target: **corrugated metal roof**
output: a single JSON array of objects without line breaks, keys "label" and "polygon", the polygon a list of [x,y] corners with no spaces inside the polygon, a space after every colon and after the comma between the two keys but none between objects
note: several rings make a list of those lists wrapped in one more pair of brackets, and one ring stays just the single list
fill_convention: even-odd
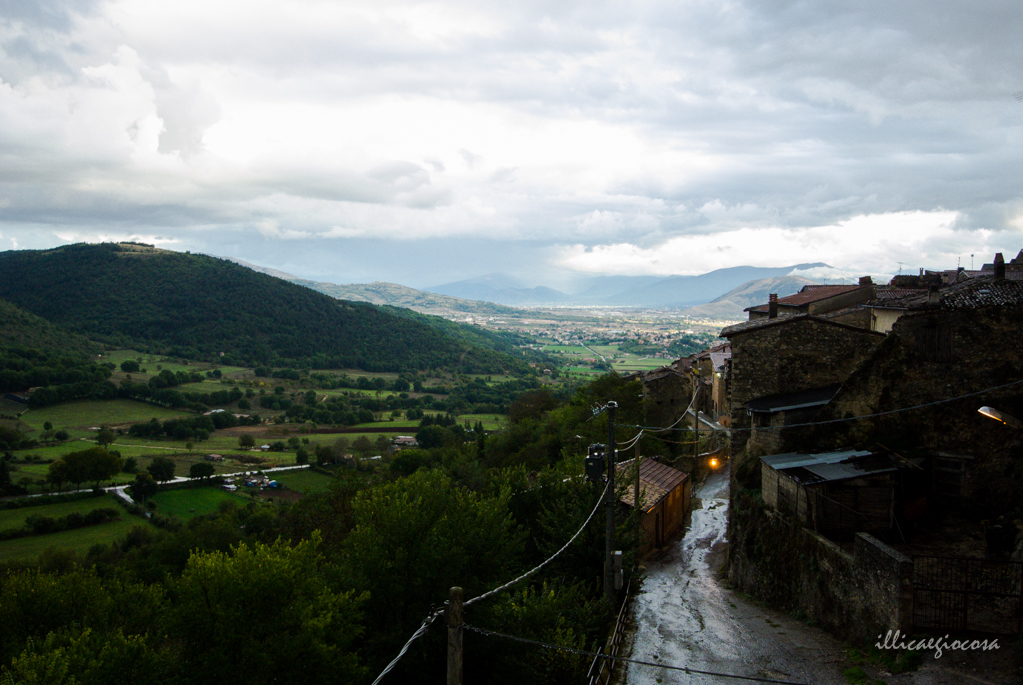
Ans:
[{"label": "corrugated metal roof", "polygon": [[841,451],[814,454],[794,453],[786,453],[760,457],[762,461],[776,470],[781,470],[798,467],[806,467],[824,464],[834,464],[851,458],[867,456],[873,453],[868,451],[845,450]]},{"label": "corrugated metal roof", "polygon": [[777,394],[756,399],[746,403],[746,407],[749,411],[771,413],[807,407],[820,406],[827,404],[837,393],[842,384],[834,384],[821,388],[815,388],[789,393]]},{"label": "corrugated metal roof", "polygon": [[837,481],[897,471],[895,467],[890,464],[883,466],[873,466],[865,467],[861,464],[853,463],[839,463],[837,464],[823,464],[804,467],[808,471],[812,473],[823,481]]}]

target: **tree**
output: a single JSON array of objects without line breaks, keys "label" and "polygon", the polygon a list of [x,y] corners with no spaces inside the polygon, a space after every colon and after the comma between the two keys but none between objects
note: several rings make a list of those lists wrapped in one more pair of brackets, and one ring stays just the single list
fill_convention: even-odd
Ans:
[{"label": "tree", "polygon": [[87,456],[86,471],[89,480],[94,482],[97,489],[101,481],[111,479],[122,470],[123,463],[119,454],[110,452],[103,448],[95,448],[86,451]]},{"label": "tree", "polygon": [[51,422],[49,421],[45,421],[43,427],[45,432],[46,431],[51,431],[53,430],[53,426]]},{"label": "tree", "polygon": [[190,466],[189,472],[189,478],[196,479],[206,479],[214,475],[215,469],[213,465],[207,462],[200,462]]},{"label": "tree", "polygon": [[430,611],[430,606],[446,597],[453,578],[457,578],[468,596],[474,596],[514,576],[514,565],[523,545],[523,536],[516,528],[507,508],[508,493],[494,499],[484,499],[456,485],[438,469],[418,471],[407,478],[359,492],[353,502],[355,526],[342,543],[342,553],[348,561],[343,569],[351,576],[347,586],[370,592],[366,611],[381,621],[379,631],[367,637],[368,650],[382,657],[404,641]]},{"label": "tree", "polygon": [[69,468],[67,462],[63,459],[57,459],[49,465],[46,479],[48,483],[56,487],[59,493],[62,489],[63,484],[71,482]]},{"label": "tree", "polygon": [[150,496],[154,494],[158,491],[158,485],[149,473],[138,473],[130,489],[132,498],[137,501],[144,502]]},{"label": "tree", "polygon": [[316,461],[317,466],[322,466],[333,461],[335,458],[335,452],[330,446],[324,445],[317,445],[315,449]]},{"label": "tree", "polygon": [[134,457],[128,457],[123,460],[122,468],[122,472],[128,474],[133,474],[137,472],[137,459]]},{"label": "tree", "polygon": [[174,479],[175,463],[166,457],[159,456],[154,458],[146,470],[153,479],[159,482],[165,482]]},{"label": "tree", "polygon": [[321,538],[318,533],[293,547],[282,539],[272,544],[237,545],[228,552],[194,552],[180,578],[174,582],[175,602],[170,618],[171,638],[179,640],[192,668],[206,681],[223,685],[283,682],[361,682],[366,672],[359,665],[353,645],[362,633],[361,607],[367,596],[352,591],[341,593],[330,590],[321,571],[322,558],[317,550]]},{"label": "tree", "polygon": [[239,436],[238,441],[239,447],[245,449],[251,448],[255,445],[255,441],[252,435],[244,434]]},{"label": "tree", "polygon": [[308,464],[309,460],[309,452],[303,447],[299,447],[296,451],[296,464],[301,465]]},{"label": "tree", "polygon": [[130,360],[130,359],[121,363],[120,365],[121,371],[127,373],[132,373],[137,372],[141,369],[139,363],[135,360]]},{"label": "tree", "polygon": [[354,450],[360,453],[364,456],[373,449],[373,445],[369,438],[364,435],[359,437],[353,442],[352,447]]},{"label": "tree", "polygon": [[70,436],[66,430],[60,430],[55,432],[54,436],[57,441],[64,442],[68,440]]},{"label": "tree", "polygon": [[112,444],[115,440],[115,433],[108,427],[104,426],[97,434],[96,443],[103,447]]}]

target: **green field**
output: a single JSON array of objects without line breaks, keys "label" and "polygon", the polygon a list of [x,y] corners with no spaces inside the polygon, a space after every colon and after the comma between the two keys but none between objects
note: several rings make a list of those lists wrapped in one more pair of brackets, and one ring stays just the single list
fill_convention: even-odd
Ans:
[{"label": "green field", "polygon": [[32,408],[20,418],[38,430],[42,430],[44,424],[47,420],[58,430],[63,428],[99,426],[103,424],[118,424],[145,421],[155,418],[162,420],[191,416],[189,413],[125,399],[115,400],[95,400],[79,401],[38,408]]},{"label": "green field", "polygon": [[0,561],[28,561],[36,558],[49,547],[62,550],[70,550],[84,556],[92,546],[98,544],[107,544],[122,539],[137,525],[147,525],[143,519],[123,513],[121,519],[98,525],[46,535],[25,537],[0,542]]},{"label": "green field", "polygon": [[186,521],[192,518],[216,512],[223,501],[243,505],[246,501],[241,495],[223,490],[215,486],[186,488],[161,491],[148,499],[156,504],[156,512],[166,516],[171,516]]},{"label": "green field", "polygon": [[0,530],[19,529],[24,527],[25,522],[30,516],[39,515],[54,518],[64,517],[72,513],[86,514],[96,509],[105,508],[119,508],[112,495],[93,497],[80,500],[13,509],[0,509]]},{"label": "green field", "polygon": [[465,414],[458,417],[459,422],[463,425],[466,420],[470,423],[470,427],[474,426],[477,422],[482,422],[484,430],[500,430],[507,426],[507,416],[502,414]]},{"label": "green field", "polygon": [[292,490],[305,493],[313,493],[326,491],[334,478],[310,469],[302,469],[267,475],[275,478],[279,483]]}]

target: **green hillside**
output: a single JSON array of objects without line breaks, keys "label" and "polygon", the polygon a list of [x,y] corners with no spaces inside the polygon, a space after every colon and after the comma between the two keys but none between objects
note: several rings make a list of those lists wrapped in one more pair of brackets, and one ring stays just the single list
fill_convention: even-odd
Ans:
[{"label": "green hillside", "polygon": [[30,348],[38,351],[53,352],[74,355],[88,355],[98,352],[101,347],[82,336],[73,334],[23,309],[8,301],[0,299],[0,348]]},{"label": "green hillside", "polygon": [[0,297],[57,325],[105,343],[163,354],[240,365],[301,365],[322,368],[358,368],[370,371],[400,371],[444,367],[475,373],[495,373],[522,368],[522,360],[452,337],[422,321],[392,313],[370,304],[340,301],[292,283],[261,274],[226,260],[201,255],[183,254],[129,243],[91,245],[79,244],[41,251],[11,251],[0,253]]}]

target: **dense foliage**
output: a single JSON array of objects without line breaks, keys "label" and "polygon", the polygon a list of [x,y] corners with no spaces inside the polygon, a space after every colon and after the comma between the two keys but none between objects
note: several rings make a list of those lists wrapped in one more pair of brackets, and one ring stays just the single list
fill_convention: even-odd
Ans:
[{"label": "dense foliage", "polygon": [[73,334],[51,323],[40,317],[30,313],[5,300],[0,299],[0,349],[12,347],[47,352],[58,351],[65,355],[84,356],[99,351],[99,346],[82,336]]},{"label": "dense foliage", "polygon": [[[302,366],[318,368],[358,368],[370,371],[397,371],[446,367],[472,373],[496,373],[524,367],[520,359],[456,339],[423,321],[421,316],[400,316],[373,305],[335,300],[314,291],[213,257],[155,250],[141,246],[108,244],[92,245],[77,244],[44,251],[11,251],[0,253],[0,296],[49,321],[110,344],[183,357],[244,365]],[[507,346],[494,339],[490,347]]]},{"label": "dense foliage", "polygon": [[[597,505],[603,487],[580,478],[583,445],[607,438],[606,414],[594,417],[593,405],[615,399],[623,425],[641,420],[642,405],[636,384],[611,374],[569,396],[552,395],[544,388],[524,389],[511,408],[512,430],[487,437],[480,424],[467,431],[444,416],[427,427],[438,440],[400,454],[373,479],[344,469],[327,492],[308,494],[293,504],[226,506],[218,513],[159,531],[140,525],[116,545],[96,545],[85,558],[51,552],[40,558],[37,569],[0,568],[0,682],[100,682],[169,683],[370,682],[457,584],[469,599],[500,585],[547,559],[573,536]],[[592,649],[603,642],[613,611],[602,601],[603,517],[597,516],[570,547],[540,574],[466,610],[467,623],[505,633],[579,649]],[[466,682],[508,683],[579,683],[585,679],[587,658],[466,633]],[[438,682],[444,671],[446,631],[439,620],[411,648],[388,679],[405,683]],[[616,535],[623,549],[634,550],[635,521],[623,517]],[[168,474],[139,474],[136,496],[145,488]],[[150,422],[138,430],[167,433],[167,422]],[[620,439],[635,431],[623,426]]]}]

